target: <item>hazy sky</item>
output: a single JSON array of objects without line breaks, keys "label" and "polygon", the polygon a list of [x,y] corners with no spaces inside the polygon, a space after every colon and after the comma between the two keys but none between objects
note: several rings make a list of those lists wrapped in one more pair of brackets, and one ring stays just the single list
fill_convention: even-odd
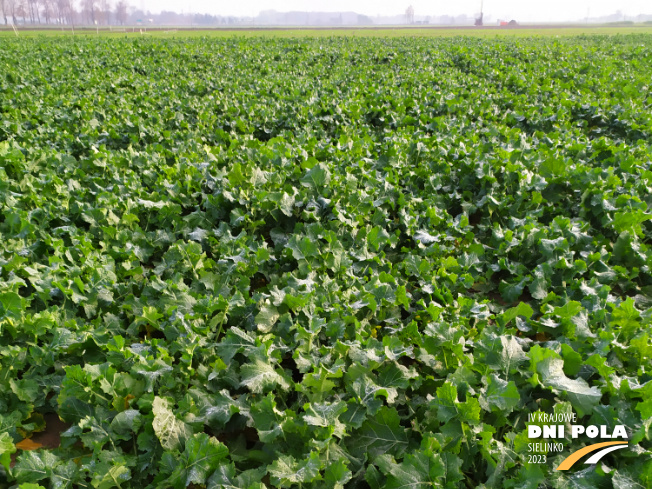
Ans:
[{"label": "hazy sky", "polygon": [[[403,0],[399,1],[371,0],[233,0],[229,2],[210,0],[131,0],[132,6],[156,12],[167,10],[213,14],[218,15],[256,16],[261,10],[293,11],[351,11],[372,16],[403,14],[406,8],[411,4],[414,8],[416,16],[474,14],[480,11],[480,0]],[[585,18],[590,8],[590,17],[608,15],[620,10],[626,15],[631,16],[641,13],[652,14],[652,0],[542,0],[535,2],[531,0],[484,0],[484,12],[494,18],[514,19],[522,21],[545,21],[576,20]]]}]

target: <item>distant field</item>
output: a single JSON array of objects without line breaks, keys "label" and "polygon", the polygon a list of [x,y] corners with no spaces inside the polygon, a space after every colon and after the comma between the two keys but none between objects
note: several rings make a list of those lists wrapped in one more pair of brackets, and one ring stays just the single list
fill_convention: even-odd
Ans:
[{"label": "distant field", "polygon": [[[125,33],[118,30],[99,29],[99,33],[93,29],[76,29],[73,35],[122,37],[126,36],[175,37],[206,37],[258,36],[288,38],[293,37],[365,36],[382,37],[441,37],[462,36],[485,37],[514,36],[514,37],[591,35],[652,34],[652,25],[618,26],[583,26],[543,25],[536,26],[501,27],[489,26],[478,28],[472,26],[450,28],[437,26],[420,28],[398,27],[320,28],[300,28],[296,27],[278,28],[248,27],[204,29],[192,28],[126,28]],[[67,25],[64,30],[58,29],[41,29],[25,30],[18,28],[19,36],[72,36],[72,31]],[[3,28],[0,32],[0,37],[16,37],[13,30]]]}]

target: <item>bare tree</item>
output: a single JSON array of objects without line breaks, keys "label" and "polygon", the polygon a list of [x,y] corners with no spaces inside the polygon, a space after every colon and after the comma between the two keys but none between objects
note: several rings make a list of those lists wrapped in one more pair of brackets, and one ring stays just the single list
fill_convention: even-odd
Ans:
[{"label": "bare tree", "polygon": [[63,24],[74,24],[74,10],[72,0],[53,0],[55,3],[55,7],[57,19],[58,23]]},{"label": "bare tree", "polygon": [[16,0],[6,0],[5,4],[6,8],[6,14],[4,15],[11,15],[12,20],[12,24],[16,25],[17,24],[16,9],[17,9]]},{"label": "bare tree", "polygon": [[22,18],[22,23],[25,24],[27,18],[28,12],[25,0],[14,0],[12,11],[12,15],[15,25],[17,22],[17,17]]},{"label": "bare tree", "polygon": [[56,18],[56,23],[61,24],[65,23],[65,2],[62,0],[53,0],[54,7]]},{"label": "bare tree", "polygon": [[128,18],[128,5],[125,0],[119,0],[116,6],[115,11],[116,19],[121,25],[125,24]]},{"label": "bare tree", "polygon": [[5,25],[9,24],[8,23],[7,12],[8,14],[8,4],[7,0],[0,0],[0,12],[1,12],[4,19]]},{"label": "bare tree", "polygon": [[99,18],[100,16],[99,22],[104,25],[108,25],[110,23],[111,7],[109,0],[99,0]]},{"label": "bare tree", "polygon": [[82,8],[82,15],[85,20],[90,24],[94,24],[97,19],[97,14],[98,0],[82,0],[81,6]]},{"label": "bare tree", "polygon": [[73,30],[74,28],[75,19],[74,0],[64,0],[66,3],[66,11],[68,18],[68,23],[72,25],[73,25]]},{"label": "bare tree", "polygon": [[33,9],[33,5],[31,0],[25,0],[21,2],[23,7],[28,15],[29,15],[29,21],[32,25],[35,21]]},{"label": "bare tree", "polygon": [[52,0],[39,0],[45,19],[45,24],[50,24],[52,20],[54,13],[52,2]]},{"label": "bare tree", "polygon": [[409,24],[413,24],[414,22],[414,9],[412,5],[410,5],[406,10],[405,14],[406,16],[406,22]]},{"label": "bare tree", "polygon": [[38,0],[27,0],[27,1],[29,8],[31,23],[37,23],[35,22],[41,23],[40,18],[39,8],[39,4]]},{"label": "bare tree", "polygon": [[71,15],[70,10],[72,6],[69,0],[54,0],[55,4],[56,12],[58,23],[62,24],[71,23]]}]

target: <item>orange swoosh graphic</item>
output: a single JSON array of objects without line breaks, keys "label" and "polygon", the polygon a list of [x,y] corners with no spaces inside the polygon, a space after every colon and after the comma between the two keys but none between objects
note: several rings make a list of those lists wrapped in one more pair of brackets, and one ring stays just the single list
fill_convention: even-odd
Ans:
[{"label": "orange swoosh graphic", "polygon": [[621,442],[615,441],[613,442],[605,442],[593,444],[585,447],[575,452],[570,455],[558,466],[556,470],[567,470],[571,468],[577,461],[585,455],[592,452],[604,447],[615,445],[620,445],[627,444],[627,442]]}]

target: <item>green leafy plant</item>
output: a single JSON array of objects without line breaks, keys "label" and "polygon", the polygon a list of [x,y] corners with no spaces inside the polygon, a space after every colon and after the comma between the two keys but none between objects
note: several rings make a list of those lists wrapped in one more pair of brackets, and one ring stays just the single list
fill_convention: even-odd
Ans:
[{"label": "green leafy plant", "polygon": [[[22,488],[205,488],[580,487],[651,487],[652,364],[651,139],[649,76],[652,69],[652,39],[645,35],[543,39],[321,38],[5,39],[0,53],[0,412],[0,484]],[[582,423],[627,426],[630,446],[587,468],[554,472],[564,454],[552,455],[541,465],[527,463],[527,413],[574,412]],[[587,441],[566,439],[568,453]]]}]

